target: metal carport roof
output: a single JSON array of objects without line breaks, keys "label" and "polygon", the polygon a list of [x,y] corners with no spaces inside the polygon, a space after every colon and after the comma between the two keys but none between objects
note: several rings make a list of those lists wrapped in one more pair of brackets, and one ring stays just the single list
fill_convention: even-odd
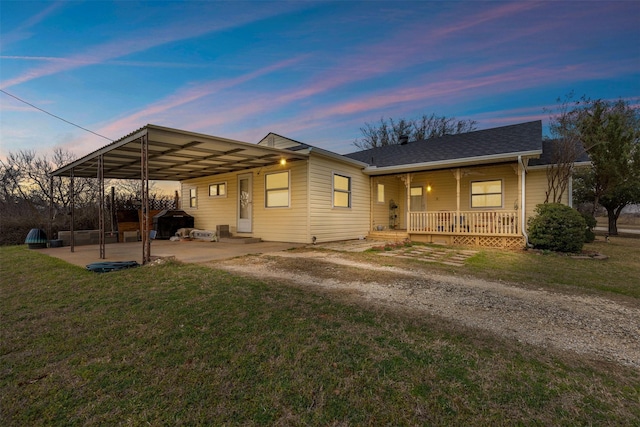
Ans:
[{"label": "metal carport roof", "polygon": [[149,124],[126,136],[52,172],[52,176],[70,176],[92,178],[98,177],[99,159],[101,155],[103,159],[104,178],[117,179],[141,179],[142,139],[147,137],[148,180],[166,180],[179,181],[187,179],[266,166],[278,163],[283,159],[287,161],[304,159],[308,158],[308,153],[285,150],[218,137]]}]

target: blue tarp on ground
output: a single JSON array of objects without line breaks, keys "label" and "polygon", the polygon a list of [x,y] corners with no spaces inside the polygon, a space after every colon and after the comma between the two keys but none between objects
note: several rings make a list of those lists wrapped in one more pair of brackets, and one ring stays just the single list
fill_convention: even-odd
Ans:
[{"label": "blue tarp on ground", "polygon": [[138,267],[140,265],[135,261],[117,261],[113,262],[98,262],[90,264],[86,266],[88,270],[99,273],[108,272],[130,268],[134,267]]}]

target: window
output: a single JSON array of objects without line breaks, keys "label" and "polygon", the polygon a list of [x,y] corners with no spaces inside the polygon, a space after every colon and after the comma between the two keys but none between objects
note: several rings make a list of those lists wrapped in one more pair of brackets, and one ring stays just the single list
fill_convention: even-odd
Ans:
[{"label": "window", "polygon": [[495,208],[502,207],[502,180],[494,180],[490,181],[481,181],[471,182],[471,208]]},{"label": "window", "polygon": [[216,184],[211,184],[209,187],[209,196],[212,197],[226,197],[226,183],[214,183]]},{"label": "window", "polygon": [[385,201],[385,196],[384,191],[385,189],[384,184],[379,184],[381,183],[377,184],[377,202],[380,203],[384,203]]},{"label": "window", "polygon": [[265,175],[265,207],[289,207],[289,171],[274,173]]},{"label": "window", "polygon": [[425,209],[424,197],[423,186],[417,187],[410,187],[410,211],[424,211]]},{"label": "window", "polygon": [[333,207],[351,207],[351,178],[349,177],[337,174],[333,174]]},{"label": "window", "polygon": [[198,207],[197,206],[197,189],[195,188],[191,188],[189,191],[189,207],[194,208]]}]

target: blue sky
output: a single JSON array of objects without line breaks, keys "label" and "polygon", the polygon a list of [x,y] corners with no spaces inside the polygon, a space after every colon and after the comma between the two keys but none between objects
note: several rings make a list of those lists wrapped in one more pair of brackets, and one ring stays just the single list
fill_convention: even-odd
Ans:
[{"label": "blue sky", "polygon": [[[640,95],[640,1],[483,2],[479,1],[435,2],[336,1],[332,2],[255,2],[10,1],[0,1],[0,88],[52,113],[115,140],[149,123],[256,143],[270,131],[339,153],[350,153],[364,123],[374,123],[382,117],[412,118],[431,113],[478,121],[480,129],[540,119],[548,121],[546,109],[570,91],[593,98],[637,100]],[[76,128],[0,93],[1,129],[0,159],[22,148],[49,155],[54,147],[63,147],[80,157],[110,142]]]}]

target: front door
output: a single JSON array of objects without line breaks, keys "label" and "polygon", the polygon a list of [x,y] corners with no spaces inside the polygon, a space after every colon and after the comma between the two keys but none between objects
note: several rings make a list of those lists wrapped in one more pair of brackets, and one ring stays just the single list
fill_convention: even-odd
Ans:
[{"label": "front door", "polygon": [[240,233],[252,233],[252,174],[238,176],[238,211],[237,231]]}]

